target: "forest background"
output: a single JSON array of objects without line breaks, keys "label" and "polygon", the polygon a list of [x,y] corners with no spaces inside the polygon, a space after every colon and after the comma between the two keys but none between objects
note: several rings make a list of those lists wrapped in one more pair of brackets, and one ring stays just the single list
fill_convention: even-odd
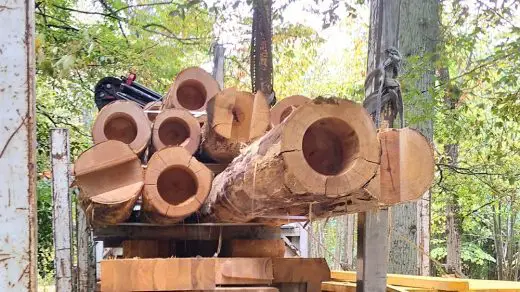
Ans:
[{"label": "forest background", "polygon": [[[433,123],[433,141],[436,158],[436,176],[430,198],[430,247],[426,251],[405,234],[394,234],[412,253],[428,255],[433,275],[453,274],[474,278],[519,280],[520,260],[520,168],[520,5],[518,1],[454,0],[433,2],[432,16],[439,19],[434,51],[406,55],[400,77],[404,93],[407,124]],[[189,66],[201,66],[211,71],[212,45],[220,42],[226,47],[225,86],[251,90],[249,60],[253,1],[147,0],[40,0],[36,2],[37,106],[38,176],[38,260],[39,276],[44,283],[53,279],[53,249],[49,168],[49,129],[56,127],[69,127],[71,152],[74,158],[91,145],[90,128],[97,112],[93,100],[93,87],[101,77],[126,75],[130,71],[137,73],[138,82],[164,94],[179,71]],[[274,89],[278,98],[296,94],[312,97],[335,96],[360,101],[364,98],[363,82],[366,74],[369,4],[362,0],[276,0],[273,4],[273,37]],[[312,256],[325,257],[333,269],[353,269],[355,265],[355,241],[354,214],[313,222],[309,238]],[[414,86],[425,73],[435,78],[426,91]],[[390,266],[390,271],[419,273],[417,262],[410,267]],[[406,9],[413,0],[402,0],[401,9]],[[425,94],[432,98],[417,98]],[[419,13],[411,9],[405,13]]]}]

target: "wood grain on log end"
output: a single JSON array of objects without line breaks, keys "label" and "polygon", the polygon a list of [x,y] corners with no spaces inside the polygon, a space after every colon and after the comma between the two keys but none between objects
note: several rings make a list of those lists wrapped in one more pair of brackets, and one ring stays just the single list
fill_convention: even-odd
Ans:
[{"label": "wood grain on log end", "polygon": [[147,147],[151,133],[151,129],[149,119],[140,107],[135,103],[128,101],[116,101],[104,107],[99,113],[93,125],[92,134],[94,145],[109,140],[116,140],[128,144],[135,153],[141,153]]},{"label": "wood grain on log end", "polygon": [[417,131],[409,128],[401,129],[386,129],[381,131],[378,135],[380,140],[382,151],[381,165],[376,175],[365,188],[370,193],[374,196],[379,199],[380,203],[389,205],[418,199],[430,188],[434,178],[434,169],[435,161],[432,147],[427,138]]},{"label": "wood grain on log end", "polygon": [[269,116],[270,118],[269,106],[263,93],[258,91],[255,95],[248,92],[238,91],[233,88],[229,88],[222,91],[215,96],[208,104],[207,113],[208,111],[208,122],[214,132],[223,137],[232,141],[247,142],[264,134],[269,126]]},{"label": "wood grain on log end", "polygon": [[154,153],[149,162],[145,174],[145,185],[143,193],[143,210],[147,220],[158,223],[174,223],[182,220],[198,210],[208,195],[213,177],[213,173],[205,166],[194,158],[183,147],[168,147]]},{"label": "wood grain on log end", "polygon": [[200,138],[201,130],[198,120],[191,115],[188,111],[180,109],[166,109],[157,116],[153,126],[152,143],[157,151],[169,146],[179,146],[184,148],[191,154],[195,153],[200,143]]},{"label": "wood grain on log end", "polygon": [[289,182],[289,187],[302,188],[311,193],[323,193],[329,196],[334,197],[348,194],[362,187],[369,179],[373,177],[380,163],[380,149],[375,128],[368,113],[359,105],[353,101],[332,99],[328,101],[317,99],[310,103],[300,107],[285,121],[281,139],[281,151],[286,167],[287,174],[293,177],[293,183]]},{"label": "wood grain on log end", "polygon": [[197,67],[191,67],[182,71],[177,75],[175,80],[167,94],[163,102],[165,108],[179,108],[194,111],[204,111],[206,108],[207,102],[220,91],[219,85],[211,75],[201,68]]},{"label": "wood grain on log end", "polygon": [[106,225],[119,223],[125,221],[130,215],[133,207],[143,187],[144,181],[143,170],[140,161],[137,156],[128,145],[122,142],[113,140],[110,140],[96,145],[89,149],[79,156],[75,163],[74,169],[75,177],[75,183],[80,189],[80,202],[86,213],[87,218],[92,225]]},{"label": "wood grain on log end", "polygon": [[292,96],[286,97],[278,102],[271,108],[270,113],[270,120],[271,128],[285,121],[294,111],[297,107],[310,101],[311,100],[307,97],[299,95],[294,95]]}]

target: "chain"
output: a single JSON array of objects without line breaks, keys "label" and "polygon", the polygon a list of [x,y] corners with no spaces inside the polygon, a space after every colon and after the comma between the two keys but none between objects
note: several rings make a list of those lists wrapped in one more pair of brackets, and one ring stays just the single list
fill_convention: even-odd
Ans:
[{"label": "chain", "polygon": [[377,68],[368,74],[365,80],[365,93],[372,87],[372,84],[378,85],[377,91],[374,91],[367,95],[363,105],[370,114],[374,116],[376,127],[379,128],[381,123],[381,110],[384,105],[388,103],[392,106],[399,115],[401,127],[404,127],[404,109],[400,85],[397,79],[402,58],[398,50],[393,47],[391,47],[385,50],[386,58],[384,62]]}]

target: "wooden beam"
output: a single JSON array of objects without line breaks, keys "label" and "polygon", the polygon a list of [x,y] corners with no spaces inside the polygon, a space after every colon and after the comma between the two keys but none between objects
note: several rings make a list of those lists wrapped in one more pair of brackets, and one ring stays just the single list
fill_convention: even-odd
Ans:
[{"label": "wooden beam", "polygon": [[51,129],[51,157],[52,173],[53,227],[55,257],[54,261],[55,265],[55,276],[56,290],[62,292],[73,291],[72,266],[72,234],[71,205],[69,193],[69,138],[67,129]]},{"label": "wooden beam", "polygon": [[[470,288],[469,281],[465,279],[433,277],[421,276],[403,275],[395,274],[387,274],[387,283],[390,285],[411,287],[447,291],[468,291]],[[356,276],[354,272],[336,271],[331,272],[331,277],[333,280],[348,281],[354,281]]]},{"label": "wooden beam", "polygon": [[0,83],[0,104],[2,104],[2,113],[0,119],[0,205],[1,212],[0,221],[0,263],[0,291],[7,292],[15,292],[36,291],[37,275],[37,236],[36,232],[37,228],[36,216],[37,212],[36,172],[35,69],[35,50],[34,46],[35,30],[34,18],[35,0],[11,0],[0,3],[0,18],[2,22],[0,29]]}]

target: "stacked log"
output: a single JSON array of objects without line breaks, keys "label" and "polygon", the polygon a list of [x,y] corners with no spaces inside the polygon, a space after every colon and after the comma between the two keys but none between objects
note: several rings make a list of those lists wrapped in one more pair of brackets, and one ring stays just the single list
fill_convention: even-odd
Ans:
[{"label": "stacked log", "polygon": [[357,212],[416,199],[431,185],[433,174],[433,153],[427,140],[416,131],[409,129],[390,129],[377,132],[371,118],[361,105],[344,99],[309,98],[299,95],[287,97],[270,109],[263,92],[250,93],[230,88],[221,91],[213,78],[201,68],[189,68],[179,73],[162,103],[149,104],[142,108],[130,101],[119,101],[109,104],[99,112],[92,131],[94,146],[79,157],[75,165],[76,183],[81,191],[80,201],[93,225],[117,224],[128,219],[139,197],[142,197],[139,220],[161,224],[173,224],[186,220],[235,223],[256,222],[274,225]]},{"label": "stacked log", "polygon": [[361,106],[351,101],[331,99],[317,99],[313,102],[303,105],[283,123],[275,127],[271,131],[248,147],[245,151],[230,164],[226,170],[214,179],[212,189],[202,211],[210,221],[234,222],[248,222],[258,219],[263,222],[288,216],[308,215],[309,207],[301,212],[294,212],[294,208],[303,204],[311,205],[314,203],[349,194],[361,188],[376,174],[380,159],[380,150],[375,128],[369,116]]}]

